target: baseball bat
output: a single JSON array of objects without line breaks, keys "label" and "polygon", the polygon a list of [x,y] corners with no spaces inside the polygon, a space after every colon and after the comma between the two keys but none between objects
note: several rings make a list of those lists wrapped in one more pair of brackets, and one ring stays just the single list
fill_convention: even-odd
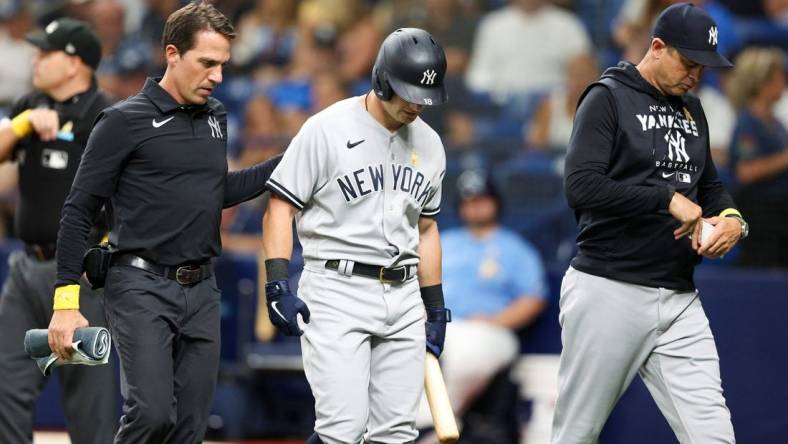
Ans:
[{"label": "baseball bat", "polygon": [[441,444],[448,444],[455,443],[459,438],[459,434],[455,418],[443,378],[438,360],[433,354],[427,352],[425,362],[425,390],[433,420],[435,432]]}]

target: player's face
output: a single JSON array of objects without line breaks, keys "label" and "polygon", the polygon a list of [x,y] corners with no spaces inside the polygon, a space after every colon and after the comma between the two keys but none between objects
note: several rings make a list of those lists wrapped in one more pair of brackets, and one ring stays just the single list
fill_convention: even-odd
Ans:
[{"label": "player's face", "polygon": [[169,45],[167,51],[168,71],[172,76],[175,87],[182,102],[189,104],[204,104],[213,91],[222,81],[222,67],[230,60],[230,41],[226,36],[211,30],[205,30],[197,33],[194,47],[181,55],[174,46]]},{"label": "player's face", "polygon": [[463,221],[470,227],[482,227],[491,225],[496,223],[498,208],[496,200],[490,196],[484,195],[481,195],[463,199],[460,205],[460,215]]},{"label": "player's face", "polygon": [[34,88],[45,93],[53,90],[67,82],[69,78],[69,73],[74,63],[71,56],[62,51],[47,51],[39,49],[33,59],[33,77],[32,81]]},{"label": "player's face", "polygon": [[664,56],[662,58],[661,72],[658,76],[658,80],[660,88],[665,94],[675,96],[682,96],[695,87],[699,80],[704,66],[691,61],[682,55],[674,48],[665,48]]},{"label": "player's face", "polygon": [[406,125],[414,121],[424,109],[424,105],[414,104],[404,100],[395,94],[391,100],[381,102],[388,115],[395,121],[401,124]]}]

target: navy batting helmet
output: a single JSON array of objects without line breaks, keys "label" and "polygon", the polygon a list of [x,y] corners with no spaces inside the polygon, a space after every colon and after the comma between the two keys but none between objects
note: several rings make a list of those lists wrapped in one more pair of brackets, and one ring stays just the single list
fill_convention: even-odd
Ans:
[{"label": "navy batting helmet", "polygon": [[381,100],[388,101],[396,94],[407,102],[423,105],[437,105],[445,103],[448,99],[443,80],[446,72],[446,57],[443,49],[428,32],[417,28],[401,28],[390,34],[381,45],[372,73],[372,82],[375,93]]}]

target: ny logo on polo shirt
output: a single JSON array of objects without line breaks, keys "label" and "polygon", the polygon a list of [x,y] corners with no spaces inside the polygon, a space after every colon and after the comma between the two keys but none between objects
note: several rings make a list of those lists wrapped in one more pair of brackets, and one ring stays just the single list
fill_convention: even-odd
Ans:
[{"label": "ny logo on polo shirt", "polygon": [[222,139],[223,135],[218,119],[212,115],[208,117],[208,122],[211,132],[212,137]]}]

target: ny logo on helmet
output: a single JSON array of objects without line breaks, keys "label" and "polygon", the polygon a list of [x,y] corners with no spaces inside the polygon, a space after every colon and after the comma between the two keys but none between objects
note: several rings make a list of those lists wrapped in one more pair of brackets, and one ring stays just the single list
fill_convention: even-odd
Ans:
[{"label": "ny logo on helmet", "polygon": [[708,43],[716,46],[717,45],[718,37],[718,31],[716,26],[711,26],[708,32],[709,32]]},{"label": "ny logo on helmet", "polygon": [[423,72],[423,76],[420,82],[421,84],[430,85],[434,84],[435,78],[437,74],[435,70],[428,69]]}]

